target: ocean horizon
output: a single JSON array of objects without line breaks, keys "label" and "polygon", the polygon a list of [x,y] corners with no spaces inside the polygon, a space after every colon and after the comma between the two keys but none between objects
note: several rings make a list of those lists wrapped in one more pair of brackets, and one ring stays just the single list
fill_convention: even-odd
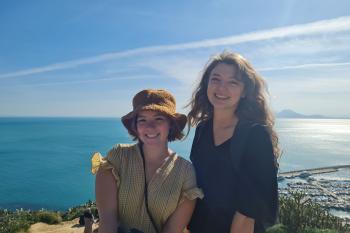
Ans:
[{"label": "ocean horizon", "polygon": [[[38,209],[65,210],[94,199],[94,177],[90,172],[90,159],[93,152],[98,151],[104,154],[117,143],[133,143],[130,137],[118,118],[102,117],[0,117],[0,156],[2,167],[0,189],[0,208],[11,209]],[[288,119],[276,118],[276,128],[283,153],[279,162],[281,171],[287,171],[330,166],[350,164],[350,149],[348,145],[350,138],[350,119]],[[184,141],[170,143],[169,147],[188,160],[194,133],[193,129]],[[350,179],[350,172],[342,172],[336,174],[322,175],[326,178]]]}]

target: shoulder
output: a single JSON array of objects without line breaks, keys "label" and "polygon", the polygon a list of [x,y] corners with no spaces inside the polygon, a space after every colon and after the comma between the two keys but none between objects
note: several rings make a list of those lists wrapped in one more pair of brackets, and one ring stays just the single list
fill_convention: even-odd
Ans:
[{"label": "shoulder", "polygon": [[119,150],[123,150],[128,151],[126,150],[131,150],[136,149],[134,148],[138,146],[139,145],[135,143],[133,144],[125,144],[119,143],[121,144],[117,144],[113,146],[113,149]]},{"label": "shoulder", "polygon": [[212,120],[213,121],[211,118],[200,122],[197,126],[197,128],[204,128],[208,127],[208,125],[212,124]]},{"label": "shoulder", "polygon": [[208,125],[213,121],[210,119],[202,121],[196,126],[196,133],[200,132],[199,133],[204,129],[208,127]]},{"label": "shoulder", "polygon": [[177,179],[182,181],[183,182],[195,182],[196,180],[195,169],[191,162],[182,157],[178,156],[176,160],[176,164],[175,166],[177,171],[178,177]]},{"label": "shoulder", "polygon": [[182,176],[186,177],[189,173],[194,173],[195,170],[191,162],[186,159],[182,157],[177,154],[175,155],[176,157],[174,167],[181,175]]},{"label": "shoulder", "polygon": [[110,154],[114,154],[119,153],[126,154],[124,153],[134,152],[138,150],[138,145],[136,144],[117,144],[112,147],[112,149],[107,153]]},{"label": "shoulder", "polygon": [[274,161],[273,148],[270,134],[267,126],[260,124],[255,124],[251,125],[250,131],[248,135],[246,147],[246,159],[253,160],[257,162],[258,163],[263,163],[269,161]]},{"label": "shoulder", "polygon": [[119,163],[122,160],[127,159],[132,156],[138,154],[139,152],[138,144],[118,144],[114,146],[113,147],[108,153],[107,156],[107,160],[113,164]]},{"label": "shoulder", "polygon": [[252,124],[251,127],[249,135],[250,140],[255,141],[267,143],[271,143],[270,132],[269,134],[268,127],[265,125],[261,125],[263,124],[254,123],[256,124]]},{"label": "shoulder", "polygon": [[248,140],[257,140],[265,138],[270,138],[270,135],[268,131],[268,127],[265,125],[258,123],[247,121],[242,120],[242,121],[239,122],[236,129],[237,133],[240,137],[248,137]]},{"label": "shoulder", "polygon": [[193,168],[193,166],[191,162],[177,154],[176,153],[177,158],[176,159],[178,164],[184,167],[192,169],[190,168]]},{"label": "shoulder", "polygon": [[211,120],[209,119],[204,121],[203,121],[199,123],[196,127],[195,131],[194,142],[197,142],[202,134],[208,127],[210,124]]}]

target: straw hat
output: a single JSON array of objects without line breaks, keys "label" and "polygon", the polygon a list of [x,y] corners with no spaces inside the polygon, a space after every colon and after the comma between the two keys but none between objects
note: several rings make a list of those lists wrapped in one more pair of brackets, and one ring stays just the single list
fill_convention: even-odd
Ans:
[{"label": "straw hat", "polygon": [[182,131],[186,125],[187,119],[186,115],[178,113],[176,113],[176,102],[174,96],[169,92],[165,90],[159,89],[158,90],[152,89],[147,89],[141,91],[134,96],[133,101],[133,110],[121,118],[122,122],[127,129],[129,133],[133,136],[138,137],[132,124],[138,112],[145,110],[150,110],[159,112],[165,115],[175,122],[176,122],[175,131],[179,131],[174,133],[174,137],[171,141],[177,139],[181,139],[183,135]]}]

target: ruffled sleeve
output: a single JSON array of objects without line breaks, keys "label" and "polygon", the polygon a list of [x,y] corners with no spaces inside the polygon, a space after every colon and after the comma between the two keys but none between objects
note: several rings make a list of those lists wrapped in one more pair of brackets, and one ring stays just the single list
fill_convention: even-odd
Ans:
[{"label": "ruffled sleeve", "polygon": [[108,152],[106,157],[103,157],[99,152],[95,152],[93,155],[91,159],[91,173],[95,175],[100,169],[105,170],[111,170],[112,173],[117,183],[117,187],[119,187],[120,181],[120,168],[122,160],[120,148],[119,144],[118,146],[113,148]]},{"label": "ruffled sleeve", "polygon": [[238,193],[238,211],[247,216],[266,223],[274,223],[276,218],[278,205],[277,176],[277,169],[274,162],[274,158],[271,140],[269,135],[263,126],[255,126],[252,130],[248,138],[246,150],[242,158],[241,168],[239,172]]},{"label": "ruffled sleeve", "polygon": [[181,197],[179,204],[181,204],[185,199],[185,198],[189,200],[193,200],[197,198],[203,199],[204,195],[201,189],[197,187],[195,171],[194,167],[189,163],[187,163],[187,164],[184,175],[185,179],[184,184],[183,182]]}]

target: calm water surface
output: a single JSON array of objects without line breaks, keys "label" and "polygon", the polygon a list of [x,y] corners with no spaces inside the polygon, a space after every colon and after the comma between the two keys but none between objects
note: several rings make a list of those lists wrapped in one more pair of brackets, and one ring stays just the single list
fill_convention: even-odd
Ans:
[{"label": "calm water surface", "polygon": [[[42,208],[63,210],[75,205],[94,199],[94,178],[90,173],[90,157],[93,151],[100,151],[103,155],[110,149],[113,144],[132,142],[125,129],[117,118],[0,118],[0,156],[2,169],[0,187],[0,208],[25,208],[38,209]],[[350,120],[336,119],[279,119],[276,126],[280,139],[281,146],[284,152],[280,162],[280,171],[336,165],[350,164],[350,149],[348,145],[350,141]],[[182,142],[171,143],[170,147],[184,157],[188,159],[193,136],[193,129],[188,138]],[[342,178],[350,178],[350,174],[346,172],[335,176]]]}]

